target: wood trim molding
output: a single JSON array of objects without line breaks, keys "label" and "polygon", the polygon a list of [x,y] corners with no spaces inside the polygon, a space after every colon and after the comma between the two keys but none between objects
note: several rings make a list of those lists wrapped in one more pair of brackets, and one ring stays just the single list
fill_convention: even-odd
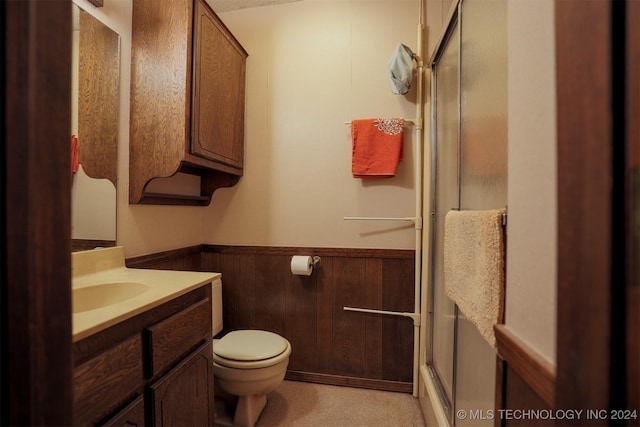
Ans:
[{"label": "wood trim molding", "polygon": [[620,218],[619,199],[620,182],[617,177],[617,147],[623,144],[623,140],[616,140],[621,118],[618,95],[620,75],[615,74],[620,49],[611,49],[615,33],[624,32],[624,24],[617,26],[620,22],[616,4],[624,6],[625,2],[594,0],[584,0],[579,3],[555,0],[556,58],[557,156],[557,377],[556,409],[594,409],[625,406],[622,397],[625,383],[623,346],[624,317],[623,280],[624,267],[619,268],[622,245],[613,246],[614,237],[623,238],[618,227],[624,220]]},{"label": "wood trim molding", "polygon": [[627,144],[627,160],[628,192],[632,194],[627,213],[627,226],[629,230],[635,230],[636,237],[630,232],[626,235],[628,240],[627,259],[626,316],[627,378],[635,378],[635,381],[627,381],[627,403],[626,408],[640,410],[640,262],[640,239],[637,234],[640,230],[640,89],[640,34],[640,1],[626,1],[627,54],[626,88],[627,96],[627,128],[626,132]]},{"label": "wood trim molding", "polygon": [[103,240],[81,239],[72,239],[72,251],[74,252],[78,251],[91,250],[95,249],[99,247],[116,247],[116,240]]},{"label": "wood trim molding", "polygon": [[200,254],[202,251],[203,245],[195,245],[187,247],[164,251],[154,253],[146,255],[128,258],[126,260],[126,266],[130,268],[144,268],[148,265],[155,264],[187,256]]},{"label": "wood trim molding", "polygon": [[72,324],[71,303],[71,194],[70,147],[71,101],[71,0],[55,1],[18,1],[0,2],[0,20],[2,28],[2,92],[0,124],[4,156],[1,161],[3,214],[0,276],[2,283],[0,307],[0,342],[4,351],[0,363],[2,375],[0,425],[71,425],[73,421],[71,347]]},{"label": "wood trim molding", "polygon": [[554,365],[546,360],[534,349],[527,344],[504,325],[494,325],[494,329],[497,341],[498,353],[506,362],[540,397],[540,398],[552,408],[555,408],[555,395],[556,369]]},{"label": "wood trim molding", "polygon": [[206,244],[202,246],[202,252],[215,253],[253,254],[268,255],[290,255],[303,253],[313,256],[322,256],[368,258],[381,258],[410,259],[415,256],[415,249],[381,249],[359,248],[320,248],[298,247],[260,246],[244,246],[214,245]]},{"label": "wood trim molding", "polygon": [[342,386],[348,386],[375,390],[396,392],[407,393],[411,393],[413,389],[412,383],[391,381],[386,380],[362,378],[336,375],[294,371],[288,370],[285,376],[287,380],[308,382],[322,384]]},{"label": "wood trim molding", "polygon": [[220,245],[202,244],[154,253],[135,257],[127,258],[126,263],[127,267],[132,268],[143,268],[149,265],[170,261],[174,259],[201,253],[241,254],[278,255],[290,255],[302,253],[308,254],[314,256],[322,256],[345,257],[411,259],[416,255],[413,249],[404,249],[330,248],[284,247],[258,246],[240,246]]}]

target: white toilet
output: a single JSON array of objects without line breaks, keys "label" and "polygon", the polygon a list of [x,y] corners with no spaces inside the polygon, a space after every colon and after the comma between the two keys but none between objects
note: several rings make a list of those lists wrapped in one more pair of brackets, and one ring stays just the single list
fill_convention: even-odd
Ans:
[{"label": "white toilet", "polygon": [[[291,351],[291,345],[286,339],[275,333],[259,330],[236,330],[229,333],[220,339],[214,339],[213,346],[213,365],[215,388],[227,396],[238,397],[233,419],[233,425],[253,427],[263,410],[267,402],[266,395],[272,391],[283,381],[287,368]],[[214,336],[222,330],[222,280],[215,280],[213,284],[212,294],[213,332]]]}]

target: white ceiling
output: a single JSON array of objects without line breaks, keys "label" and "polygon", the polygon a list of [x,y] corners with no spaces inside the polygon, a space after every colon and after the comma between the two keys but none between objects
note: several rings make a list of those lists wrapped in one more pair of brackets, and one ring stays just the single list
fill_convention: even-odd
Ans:
[{"label": "white ceiling", "polygon": [[301,0],[206,0],[209,4],[216,13],[224,12],[242,9],[286,3],[297,1]]}]

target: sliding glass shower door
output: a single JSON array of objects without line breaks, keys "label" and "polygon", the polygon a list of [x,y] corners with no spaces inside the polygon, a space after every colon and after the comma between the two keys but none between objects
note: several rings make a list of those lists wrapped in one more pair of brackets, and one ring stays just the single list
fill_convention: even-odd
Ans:
[{"label": "sliding glass shower door", "polygon": [[440,402],[452,426],[492,426],[494,422],[489,415],[494,408],[496,353],[494,348],[484,340],[475,327],[444,293],[444,218],[449,210],[484,210],[504,208],[507,204],[507,159],[508,155],[507,98],[507,0],[460,0],[432,61],[432,225],[429,294],[429,340],[427,363],[440,397]]}]

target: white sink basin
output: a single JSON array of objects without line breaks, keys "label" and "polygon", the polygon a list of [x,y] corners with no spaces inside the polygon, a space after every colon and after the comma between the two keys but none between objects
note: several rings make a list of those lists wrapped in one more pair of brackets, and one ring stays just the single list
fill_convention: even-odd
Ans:
[{"label": "white sink basin", "polygon": [[113,282],[78,288],[72,290],[72,303],[73,313],[78,313],[101,308],[123,302],[140,295],[149,289],[147,285],[135,282]]}]

